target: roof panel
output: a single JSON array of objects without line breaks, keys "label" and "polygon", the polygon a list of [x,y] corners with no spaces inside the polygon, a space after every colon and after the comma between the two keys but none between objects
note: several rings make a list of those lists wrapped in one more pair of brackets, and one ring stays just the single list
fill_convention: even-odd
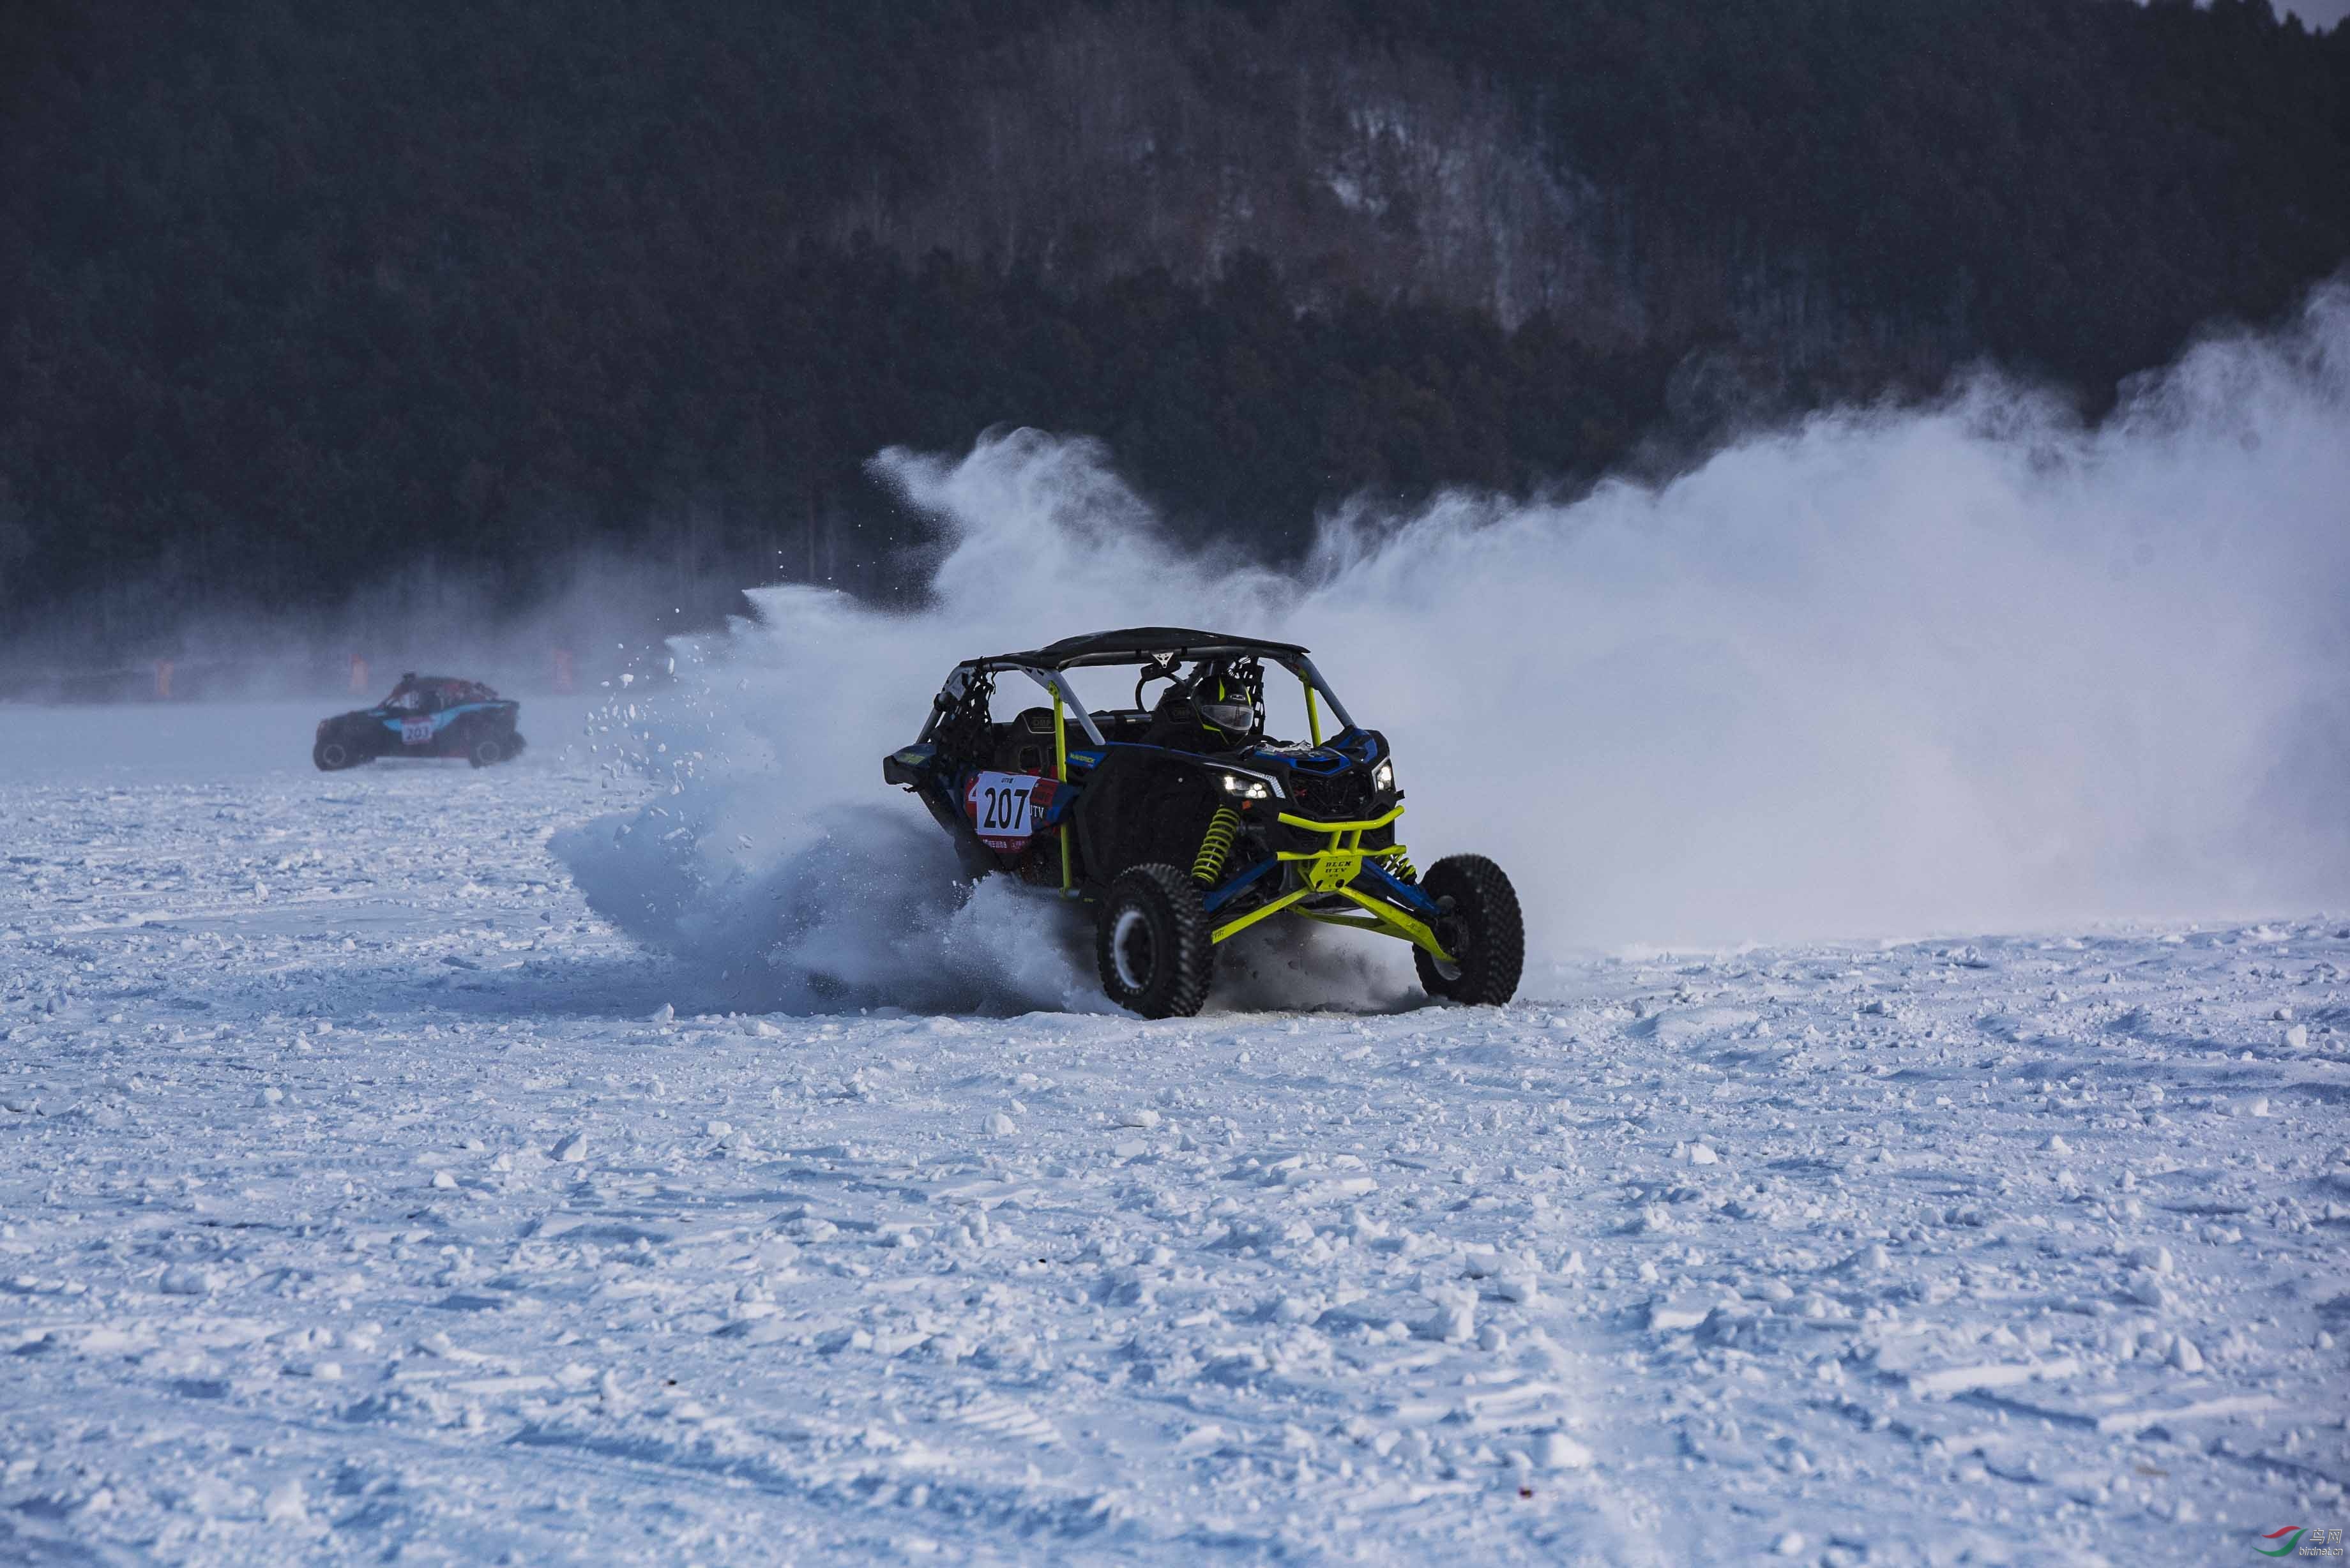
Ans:
[{"label": "roof panel", "polygon": [[1087,664],[1118,662],[1153,655],[1174,654],[1188,657],[1252,654],[1302,655],[1307,650],[1299,645],[1195,628],[1141,626],[1066,638],[1037,649],[970,661],[976,664],[1024,666],[1059,670]]}]

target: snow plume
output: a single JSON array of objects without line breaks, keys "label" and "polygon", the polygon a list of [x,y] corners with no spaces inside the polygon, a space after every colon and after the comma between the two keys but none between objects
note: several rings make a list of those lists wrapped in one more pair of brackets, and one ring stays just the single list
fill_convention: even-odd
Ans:
[{"label": "snow plume", "polygon": [[[2107,421],[2086,430],[2050,401],[1986,376],[1927,410],[1840,410],[1741,441],[1663,487],[1610,484],[1569,504],[1449,495],[1400,524],[1356,512],[1328,519],[1308,566],[1287,576],[1173,542],[1090,442],[1024,431],[985,439],[960,461],[893,451],[878,463],[943,529],[924,610],[892,614],[806,587],[755,590],[759,619],[680,647],[681,690],[621,716],[679,792],[649,812],[570,835],[560,846],[597,904],[642,934],[761,974],[790,998],[928,1006],[1066,1006],[1094,997],[1087,933],[1067,913],[1003,888],[963,902],[935,826],[878,780],[881,753],[913,736],[938,680],[956,659],[1124,623],[1196,624],[1306,642],[1356,714],[1394,742],[1418,860],[1473,848],[1503,862],[1526,903],[1531,950],[2025,927],[2068,921],[2310,908],[2350,891],[2350,291],[2332,286],[2282,334],[2212,340],[2133,386]],[[1251,1005],[1283,1001],[1282,973],[1309,973],[1295,992],[1373,1002],[1405,992],[1400,950],[1356,940],[1343,961],[1317,942],[1253,954]]]}]

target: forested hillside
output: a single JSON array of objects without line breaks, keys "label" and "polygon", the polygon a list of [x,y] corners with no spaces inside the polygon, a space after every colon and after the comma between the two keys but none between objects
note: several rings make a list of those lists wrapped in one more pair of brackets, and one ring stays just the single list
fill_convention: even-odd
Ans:
[{"label": "forested hillside", "polygon": [[1006,421],[1095,434],[1170,517],[1271,556],[1296,547],[1319,507],[1359,493],[1402,504],[1446,483],[1526,490],[1672,459],[1737,417],[1935,387],[1952,368],[1984,357],[2071,389],[2091,412],[2215,317],[2267,318],[2350,255],[2350,32],[2313,36],[2259,0],[2142,6],[2128,0],[868,0],[556,6],[452,0],[19,0],[0,14],[0,615],[16,628],[66,618],[117,649],[162,640],[188,610],[328,604],[398,571],[483,573],[518,602],[580,549],[640,553],[681,582],[789,576],[888,591],[893,551],[922,533],[862,467],[884,445],[954,448]]}]

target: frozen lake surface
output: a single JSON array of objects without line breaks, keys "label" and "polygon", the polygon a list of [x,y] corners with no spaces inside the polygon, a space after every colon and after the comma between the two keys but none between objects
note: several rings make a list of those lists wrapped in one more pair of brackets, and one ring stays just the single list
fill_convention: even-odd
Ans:
[{"label": "frozen lake surface", "polygon": [[1508,1010],[1236,1013],[1149,1024],[1113,1016],[746,1015],[593,915],[546,845],[551,832],[642,802],[645,788],[591,767],[538,704],[521,763],[308,769],[309,709],[9,711],[0,821],[0,1560],[36,1563],[1511,1562],[2082,1564],[2248,1561],[2271,1530],[2343,1528],[2350,1292],[2350,922],[2331,919],[1574,960],[1537,966]]}]

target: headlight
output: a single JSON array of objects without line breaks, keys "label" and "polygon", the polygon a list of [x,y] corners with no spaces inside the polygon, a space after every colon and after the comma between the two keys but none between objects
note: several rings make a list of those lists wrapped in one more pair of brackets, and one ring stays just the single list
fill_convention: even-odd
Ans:
[{"label": "headlight", "polygon": [[1228,773],[1222,775],[1222,787],[1227,794],[1249,800],[1270,799],[1271,790],[1264,781]]},{"label": "headlight", "polygon": [[1372,779],[1375,790],[1383,793],[1392,789],[1395,784],[1394,772],[1391,761],[1381,761],[1373,771]]}]

